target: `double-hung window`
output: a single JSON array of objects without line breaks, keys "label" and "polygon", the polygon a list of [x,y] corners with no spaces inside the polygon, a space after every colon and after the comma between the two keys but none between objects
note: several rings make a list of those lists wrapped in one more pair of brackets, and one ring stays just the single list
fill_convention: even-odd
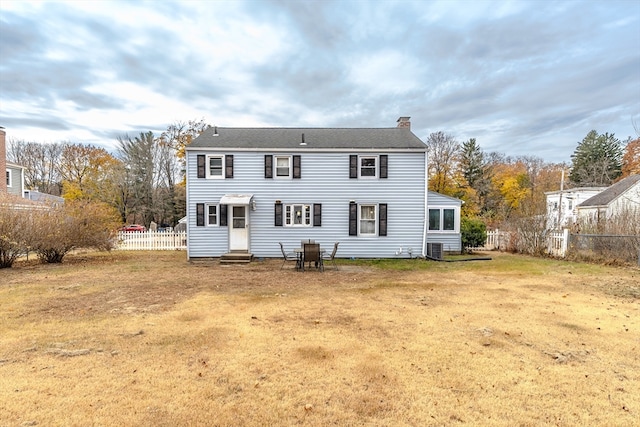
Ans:
[{"label": "double-hung window", "polygon": [[359,159],[359,166],[360,171],[359,176],[365,178],[373,178],[377,177],[377,156],[361,156]]},{"label": "double-hung window", "polygon": [[368,235],[376,235],[376,228],[377,220],[376,205],[359,205],[359,235],[365,236]]},{"label": "double-hung window", "polygon": [[456,209],[452,208],[429,208],[429,231],[434,231],[449,232],[447,231],[456,232],[459,226],[458,226],[456,218]]},{"label": "double-hung window", "polygon": [[207,172],[207,178],[224,178],[224,156],[207,156],[207,163],[208,167]]},{"label": "double-hung window", "polygon": [[287,156],[275,156],[276,170],[276,178],[291,178],[291,157]]},{"label": "double-hung window", "polygon": [[311,217],[311,209],[310,205],[295,204],[291,205],[285,205],[285,226],[312,226]]},{"label": "double-hung window", "polygon": [[6,183],[7,187],[11,187],[12,185],[12,175],[10,170],[7,170],[6,173]]},{"label": "double-hung window", "polygon": [[207,214],[206,219],[207,217],[206,224],[209,226],[217,226],[218,224],[218,205],[207,205],[206,210]]}]

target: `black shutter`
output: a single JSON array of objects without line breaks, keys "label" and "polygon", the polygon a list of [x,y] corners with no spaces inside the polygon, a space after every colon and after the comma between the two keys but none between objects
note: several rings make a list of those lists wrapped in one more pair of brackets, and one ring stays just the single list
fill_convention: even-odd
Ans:
[{"label": "black shutter", "polygon": [[301,156],[299,155],[294,155],[293,158],[293,179],[297,179],[301,178]]},{"label": "black shutter", "polygon": [[206,176],[206,168],[205,170],[206,156],[204,155],[197,155],[197,177],[200,178],[205,178]]},{"label": "black shutter", "polygon": [[352,236],[357,236],[357,204],[354,202],[350,202],[349,207],[349,235]]},{"label": "black shutter", "polygon": [[233,160],[233,155],[226,155],[225,158],[225,178],[233,178],[234,167]]},{"label": "black shutter", "polygon": [[273,156],[271,155],[265,155],[265,163],[264,167],[265,169],[264,174],[265,172],[265,178],[273,178]]},{"label": "black shutter", "polygon": [[387,204],[379,204],[378,207],[379,212],[378,213],[379,216],[378,233],[379,236],[386,236],[387,234]]},{"label": "black shutter", "polygon": [[275,218],[274,225],[277,226],[283,226],[283,207],[282,203],[275,203]]},{"label": "black shutter", "polygon": [[313,227],[317,227],[321,226],[321,218],[322,214],[321,213],[322,209],[322,205],[320,204],[313,204]]},{"label": "black shutter", "polygon": [[349,178],[357,178],[358,176],[358,156],[356,155],[350,155],[349,162]]},{"label": "black shutter", "polygon": [[219,208],[219,225],[222,226],[227,226],[228,224],[228,217],[227,210],[228,205],[220,205]]},{"label": "black shutter", "polygon": [[205,205],[202,203],[197,203],[196,206],[196,226],[204,226],[205,224]]},{"label": "black shutter", "polygon": [[379,158],[379,169],[380,167],[379,173],[379,177],[382,178],[387,178],[388,174],[388,155],[380,155]]}]

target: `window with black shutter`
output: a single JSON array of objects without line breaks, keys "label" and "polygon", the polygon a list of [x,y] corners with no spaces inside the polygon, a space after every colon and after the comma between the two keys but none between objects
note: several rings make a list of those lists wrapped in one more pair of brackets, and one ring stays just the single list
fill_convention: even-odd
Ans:
[{"label": "window with black shutter", "polygon": [[273,156],[271,155],[265,155],[264,169],[265,178],[273,178]]},{"label": "window with black shutter", "polygon": [[282,203],[275,203],[274,212],[274,225],[277,226],[283,226],[283,207]]},{"label": "window with black shutter", "polygon": [[228,217],[227,213],[228,209],[228,205],[220,205],[219,208],[220,212],[219,219],[219,226],[226,226],[228,225],[228,221],[227,217]]},{"label": "window with black shutter", "polygon": [[226,155],[225,158],[225,178],[233,178],[234,167],[233,160],[233,155]]},{"label": "window with black shutter", "polygon": [[358,228],[358,214],[357,212],[358,208],[356,203],[354,202],[350,202],[349,207],[349,236],[357,236]]},{"label": "window with black shutter", "polygon": [[358,156],[356,155],[350,155],[349,160],[349,178],[358,178]]},{"label": "window with black shutter", "polygon": [[388,174],[388,155],[380,155],[379,158],[379,178],[387,178]]},{"label": "window with black shutter", "polygon": [[196,206],[196,226],[204,226],[205,224],[205,204],[203,203],[197,203]]},{"label": "window with black shutter", "polygon": [[313,227],[317,227],[321,226],[322,209],[322,205],[320,204],[313,204]]},{"label": "window with black shutter", "polygon": [[205,167],[206,160],[206,156],[204,155],[197,155],[197,177],[200,178],[205,178],[206,176],[206,165]]},{"label": "window with black shutter", "polygon": [[300,179],[301,177],[301,156],[299,155],[294,155],[293,158],[293,178],[296,179]]},{"label": "window with black shutter", "polygon": [[386,236],[387,234],[387,204],[379,204],[378,207],[378,215],[379,219],[378,230],[378,235],[381,236]]}]

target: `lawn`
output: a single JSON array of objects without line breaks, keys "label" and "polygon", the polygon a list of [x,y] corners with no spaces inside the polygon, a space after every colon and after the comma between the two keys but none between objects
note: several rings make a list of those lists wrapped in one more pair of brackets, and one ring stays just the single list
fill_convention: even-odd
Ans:
[{"label": "lawn", "polygon": [[438,263],[418,260],[362,261],[341,260],[339,271],[297,273],[279,260],[256,261],[248,265],[222,266],[215,262],[188,263],[183,252],[114,252],[68,256],[62,265],[42,265],[27,261],[0,271],[0,426],[46,425],[245,426],[444,426],[455,425],[511,426],[638,425],[640,421],[640,271],[636,268],[616,268],[495,253],[490,261]]}]

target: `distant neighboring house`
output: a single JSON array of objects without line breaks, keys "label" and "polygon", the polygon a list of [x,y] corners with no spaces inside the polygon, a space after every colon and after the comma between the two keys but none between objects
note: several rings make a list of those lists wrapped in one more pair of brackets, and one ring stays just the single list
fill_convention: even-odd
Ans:
[{"label": "distant neighboring house", "polygon": [[8,194],[13,194],[17,196],[24,197],[24,172],[25,168],[17,164],[6,162],[6,186]]},{"label": "distant neighboring house", "polygon": [[64,199],[60,196],[56,196],[34,190],[24,190],[24,198],[37,202],[52,205],[60,205],[64,203]]},{"label": "distant neighboring house", "polygon": [[460,251],[459,224],[460,202],[431,192],[427,198],[427,146],[411,131],[409,117],[401,117],[396,128],[208,128],[186,148],[187,176],[187,254],[190,259],[222,256],[229,252],[245,252],[261,257],[281,257],[279,241],[289,250],[300,246],[302,240],[313,239],[329,251],[335,242],[340,242],[337,257],[378,258],[392,258],[400,254],[416,256],[425,253],[427,242],[442,242],[445,250]]},{"label": "distant neighboring house", "polygon": [[636,174],[627,177],[612,185],[596,195],[586,200],[577,206],[577,214],[579,219],[589,219],[598,222],[608,220],[618,215],[627,214],[632,218],[637,218],[640,214],[640,175]]},{"label": "distant neighboring house", "polygon": [[546,192],[547,214],[547,225],[548,229],[560,229],[572,226],[577,221],[577,206],[588,199],[604,191],[607,187],[580,187],[559,191]]}]

